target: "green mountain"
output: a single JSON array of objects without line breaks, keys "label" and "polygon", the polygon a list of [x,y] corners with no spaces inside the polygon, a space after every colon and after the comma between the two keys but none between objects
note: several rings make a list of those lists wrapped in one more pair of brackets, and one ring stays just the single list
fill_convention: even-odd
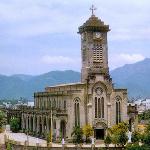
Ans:
[{"label": "green mountain", "polygon": [[150,97],[150,62],[150,58],[146,58],[145,60],[132,64],[125,65],[122,67],[116,69],[112,71],[111,72],[111,76],[113,80],[114,86],[118,88],[119,87],[126,88],[128,89],[128,93],[129,97]]},{"label": "green mountain", "polygon": [[[65,71],[53,71],[43,74],[36,76],[27,75],[19,74],[10,76],[0,75],[0,99],[8,98],[12,99],[13,98],[18,98],[22,97],[30,99],[33,99],[33,93],[39,91],[44,91],[44,88],[48,86],[57,85],[55,84],[70,83],[79,82],[80,80],[80,73],[74,71],[69,70]],[[115,87],[118,88],[127,88],[128,90],[129,97],[140,97],[138,96],[145,97],[150,97],[150,58],[145,59],[145,60],[132,64],[125,65],[110,72]]]},{"label": "green mountain", "polygon": [[79,82],[80,80],[80,74],[81,73],[69,70],[68,70],[66,71],[54,71],[50,72],[40,75],[37,76],[23,75],[22,74],[9,76],[0,75],[0,99],[8,99],[24,97],[24,98],[33,99],[33,93],[37,91],[43,91],[46,86],[50,86],[58,84],[67,83]]}]

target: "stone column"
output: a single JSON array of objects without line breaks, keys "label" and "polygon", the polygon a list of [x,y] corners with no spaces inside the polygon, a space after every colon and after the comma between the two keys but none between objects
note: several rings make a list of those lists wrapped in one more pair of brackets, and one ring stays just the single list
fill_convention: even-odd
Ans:
[{"label": "stone column", "polygon": [[111,125],[111,108],[110,95],[107,95],[107,101],[108,99],[107,104],[107,124],[109,128]]},{"label": "stone column", "polygon": [[47,116],[46,119],[46,126],[47,132],[48,134],[50,130],[49,127],[49,116]]},{"label": "stone column", "polygon": [[27,120],[25,113],[24,115],[24,129],[26,129],[26,118]]},{"label": "stone column", "polygon": [[29,116],[29,129],[31,132],[31,116]]},{"label": "stone column", "polygon": [[26,115],[26,128],[28,131],[28,115]]},{"label": "stone column", "polygon": [[89,123],[92,127],[93,116],[94,112],[93,114],[92,103],[92,97],[91,96],[87,97],[89,98],[89,100],[87,108],[88,112],[87,115],[88,119],[87,117],[88,125]]},{"label": "stone column", "polygon": [[43,134],[45,130],[44,123],[45,116],[42,116],[42,132]]},{"label": "stone column", "polygon": [[33,117],[33,131],[35,131],[36,130],[35,125],[36,124],[35,121],[35,114]]},{"label": "stone column", "polygon": [[48,109],[48,98],[46,98],[46,109]]},{"label": "stone column", "polygon": [[37,116],[36,124],[37,130],[38,133],[39,131],[39,116]]},{"label": "stone column", "polygon": [[21,121],[22,119],[21,124],[23,130],[25,128],[24,115],[25,114],[22,114],[22,116]]}]

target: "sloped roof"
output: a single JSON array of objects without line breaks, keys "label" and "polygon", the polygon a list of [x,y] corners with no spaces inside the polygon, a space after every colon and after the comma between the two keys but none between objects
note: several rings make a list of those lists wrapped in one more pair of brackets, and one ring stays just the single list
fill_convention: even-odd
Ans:
[{"label": "sloped roof", "polygon": [[105,25],[103,21],[102,21],[97,17],[94,15],[92,15],[83,25],[79,27],[79,33],[81,33],[88,30],[89,31],[91,30],[94,31],[92,30],[97,31],[109,31],[110,29],[109,30],[109,25]]}]

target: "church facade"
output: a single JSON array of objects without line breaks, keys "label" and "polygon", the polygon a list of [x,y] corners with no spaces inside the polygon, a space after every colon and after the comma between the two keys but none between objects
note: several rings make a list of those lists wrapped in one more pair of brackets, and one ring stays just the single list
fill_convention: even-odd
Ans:
[{"label": "church facade", "polygon": [[34,93],[34,97],[35,105],[34,109],[30,109],[22,111],[22,129],[29,130],[38,134],[43,134],[51,132],[54,140],[60,137],[71,139],[71,134],[74,126],[78,126],[82,127],[87,124],[89,124],[93,127],[94,131],[94,136],[97,140],[100,139],[104,139],[106,133],[106,129],[120,122],[128,120],[127,113],[127,89],[115,89],[113,85],[112,80],[109,73],[108,58],[108,51],[107,34],[110,30],[108,25],[106,25],[92,13],[91,17],[80,27],[78,32],[81,36],[81,54],[82,60],[81,79],[81,83],[74,83],[58,85],[45,88],[45,91],[39,92]]}]

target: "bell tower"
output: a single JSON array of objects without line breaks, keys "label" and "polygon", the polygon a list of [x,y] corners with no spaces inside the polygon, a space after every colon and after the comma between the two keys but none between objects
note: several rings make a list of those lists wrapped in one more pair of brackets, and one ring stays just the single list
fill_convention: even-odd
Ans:
[{"label": "bell tower", "polygon": [[99,19],[94,15],[94,11],[96,8],[95,9],[93,5],[92,6],[90,9],[92,11],[92,15],[91,16],[83,25],[79,27],[79,32],[78,32],[81,36],[81,51],[82,61],[81,78],[81,82],[86,82],[89,77],[93,77],[97,75],[109,76],[108,59],[108,53],[107,36],[107,32],[110,31],[109,26],[110,25],[105,25],[104,22]]}]

